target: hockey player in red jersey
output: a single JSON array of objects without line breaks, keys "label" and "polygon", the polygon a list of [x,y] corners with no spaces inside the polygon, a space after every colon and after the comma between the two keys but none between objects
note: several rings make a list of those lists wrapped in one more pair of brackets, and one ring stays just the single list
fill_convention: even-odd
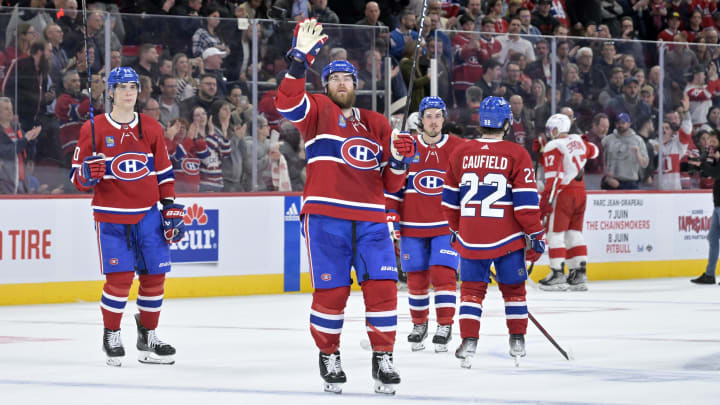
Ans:
[{"label": "hockey player in red jersey", "polygon": [[479,119],[483,137],[465,142],[452,152],[447,170],[442,199],[442,207],[454,239],[453,246],[461,256],[461,301],[459,311],[459,319],[462,342],[455,353],[463,367],[469,368],[476,349],[484,300],[490,278],[490,266],[494,264],[497,281],[505,303],[506,322],[510,336],[510,355],[516,359],[525,355],[524,337],[527,327],[528,315],[525,284],[527,277],[525,260],[536,261],[545,250],[544,231],[540,221],[538,196],[531,158],[522,145],[502,140],[513,118],[509,104],[501,97],[486,97],[479,107]]},{"label": "hockey player in red jersey", "polygon": [[[133,112],[140,88],[139,78],[131,67],[119,67],[112,70],[108,77],[108,92],[112,102],[112,112],[92,118],[82,126],[78,143],[73,155],[70,179],[79,191],[95,191],[92,201],[101,272],[106,278],[101,299],[101,310],[104,324],[103,345],[108,365],[120,366],[125,353],[120,334],[121,319],[135,274],[139,274],[138,310],[135,319],[138,332],[137,346],[140,363],[174,364],[175,348],[159,339],[155,331],[163,301],[165,275],[171,268],[168,244],[182,240],[184,230],[182,205],[174,203],[174,176],[160,124],[152,118]],[[163,203],[162,212],[157,207],[157,202]]]},{"label": "hockey player in red jersey", "polygon": [[438,97],[424,97],[420,103],[419,110],[421,133],[416,137],[417,153],[410,166],[406,185],[396,193],[387,193],[386,198],[389,215],[397,215],[399,220],[396,229],[401,231],[401,256],[402,269],[407,273],[410,313],[414,327],[408,338],[414,352],[424,349],[423,341],[427,336],[430,299],[429,290],[431,283],[434,288],[434,301],[438,326],[433,339],[436,352],[446,352],[451,336],[456,304],[456,273],[459,257],[450,244],[450,233],[445,217],[440,209],[444,174],[451,151],[465,140],[452,135],[441,133],[447,113],[445,102]]},{"label": "hockey player in red jersey", "polygon": [[350,291],[351,278],[350,269],[354,267],[357,280],[361,284],[366,310],[365,317],[367,330],[372,349],[372,372],[376,393],[393,394],[400,378],[392,360],[397,321],[397,268],[393,245],[387,229],[383,188],[393,193],[402,187],[407,173],[407,164],[404,159],[415,154],[413,137],[408,134],[394,134],[387,119],[375,112],[353,107],[358,79],[357,68],[345,61],[334,61],[322,69],[321,78],[326,94],[310,94],[305,91],[305,72],[327,39],[316,19],[306,19],[296,25],[292,48],[288,53],[290,67],[278,89],[275,105],[278,111],[298,128],[305,142],[307,165],[301,217],[314,290],[310,318],[310,331],[319,350],[319,365],[325,391],[340,393],[346,377],[341,365],[339,347],[345,307]]},{"label": "hockey player in red jersey", "polygon": [[[540,289],[550,291],[563,291],[569,289],[577,291],[587,291],[586,265],[587,261],[587,250],[582,233],[583,222],[586,205],[586,195],[583,170],[587,160],[596,158],[600,152],[597,146],[578,135],[569,135],[571,120],[565,114],[555,114],[549,118],[546,124],[546,132],[551,141],[546,145],[541,159],[545,175],[545,187],[541,197],[540,206],[543,216],[548,215],[547,230],[551,272],[539,284]],[[563,268],[564,263],[570,270],[566,279]]]}]

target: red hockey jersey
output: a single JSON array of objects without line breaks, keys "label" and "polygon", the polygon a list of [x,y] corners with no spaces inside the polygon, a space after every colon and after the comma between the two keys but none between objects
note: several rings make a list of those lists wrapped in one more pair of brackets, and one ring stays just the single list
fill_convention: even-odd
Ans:
[{"label": "red hockey jersey", "polygon": [[[135,118],[129,123],[117,123],[107,114],[96,116],[94,125],[96,152],[105,156],[106,172],[103,178],[94,188],[92,205],[95,221],[125,224],[135,224],[162,198],[174,198],[174,175],[164,140],[162,128],[158,122],[143,114],[135,114]],[[78,190],[86,191],[90,190],[79,182],[77,171],[81,168],[83,160],[92,154],[90,121],[86,121],[81,128],[78,145],[74,151],[70,179]],[[138,129],[139,117],[142,121],[142,139],[140,138]]]},{"label": "red hockey jersey", "polygon": [[457,241],[452,245],[464,259],[490,259],[502,256],[525,247],[525,235],[543,230],[540,220],[539,201],[531,158],[526,150],[520,145],[507,141],[492,139],[474,139],[466,142],[454,149],[450,158],[442,198],[442,208],[448,220],[450,229],[457,232]]},{"label": "red hockey jersey", "polygon": [[428,237],[449,234],[448,222],[441,210],[442,194],[445,174],[451,151],[466,140],[452,135],[443,134],[441,140],[434,144],[429,145],[424,142],[421,134],[416,137],[417,151],[415,161],[410,166],[406,184],[402,189],[395,193],[386,193],[387,208],[398,213],[400,217],[401,235],[412,237]]},{"label": "red hockey jersey", "polygon": [[297,79],[287,76],[280,83],[275,104],[278,111],[298,128],[305,142],[306,156],[306,177],[301,214],[318,214],[343,219],[378,222],[386,222],[384,194],[383,189],[394,192],[401,188],[407,173],[387,167],[392,130],[388,121],[383,115],[370,111],[353,107],[351,117],[345,117],[339,107],[326,95],[305,93],[305,78]]},{"label": "red hockey jersey", "polygon": [[565,188],[580,188],[585,189],[584,179],[577,179],[578,175],[582,172],[588,159],[594,159],[598,157],[599,153],[599,148],[591,142],[585,140],[579,135],[572,134],[566,137],[554,139],[547,143],[544,149],[542,160],[545,176],[545,184],[544,193],[551,193],[554,187],[558,193]]},{"label": "red hockey jersey", "polygon": [[63,156],[71,153],[77,145],[81,126],[89,117],[89,109],[90,105],[89,98],[85,96],[78,98],[74,97],[67,93],[63,93],[57,98],[55,106],[55,113],[60,125],[59,137]]}]

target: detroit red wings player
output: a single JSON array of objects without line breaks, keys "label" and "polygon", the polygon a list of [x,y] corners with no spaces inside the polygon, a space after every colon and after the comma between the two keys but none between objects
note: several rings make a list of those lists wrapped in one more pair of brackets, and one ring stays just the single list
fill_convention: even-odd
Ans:
[{"label": "detroit red wings player", "polygon": [[[543,215],[550,215],[546,226],[549,251],[551,273],[540,282],[540,289],[552,291],[563,291],[569,289],[583,291],[587,290],[586,278],[587,249],[582,233],[583,220],[586,204],[585,184],[583,179],[584,169],[587,159],[595,159],[600,151],[595,145],[578,135],[569,135],[571,121],[565,114],[555,114],[549,118],[546,124],[546,132],[552,140],[546,145],[541,159],[545,173],[545,187],[539,204]],[[563,264],[571,270],[567,279],[563,270]]]}]

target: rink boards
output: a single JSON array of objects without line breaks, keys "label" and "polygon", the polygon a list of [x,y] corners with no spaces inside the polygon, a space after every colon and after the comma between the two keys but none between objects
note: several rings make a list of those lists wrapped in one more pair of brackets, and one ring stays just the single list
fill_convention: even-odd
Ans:
[{"label": "rink boards", "polygon": [[[310,292],[307,260],[300,231],[299,215],[301,199],[299,194],[246,194],[211,196],[198,194],[182,196],[177,200],[187,206],[188,233],[172,251],[172,271],[168,277],[165,298]],[[589,193],[584,225],[589,254],[588,276],[592,280],[687,276],[700,274],[704,268],[707,246],[706,238],[713,209],[711,192],[707,191],[659,192]],[[9,197],[0,200],[0,305],[93,301],[99,300],[103,278],[99,272],[99,261],[89,197],[20,199]],[[534,269],[532,276],[536,280],[548,273],[546,254]]]}]

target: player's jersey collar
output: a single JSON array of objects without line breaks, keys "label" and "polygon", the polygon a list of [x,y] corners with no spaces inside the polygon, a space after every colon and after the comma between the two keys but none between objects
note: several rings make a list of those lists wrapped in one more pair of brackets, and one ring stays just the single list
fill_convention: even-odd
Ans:
[{"label": "player's jersey collar", "polygon": [[[441,134],[441,140],[434,144],[437,148],[441,148],[447,141],[450,137],[446,134]],[[421,134],[417,136],[419,143],[425,147],[428,148],[430,145],[425,142],[422,135]]]},{"label": "player's jersey collar", "polygon": [[108,122],[116,129],[120,130],[124,126],[130,126],[128,127],[133,128],[137,125],[138,121],[138,115],[137,113],[133,113],[133,119],[131,122],[127,123],[121,123],[117,122],[111,118],[110,113],[105,113]]},{"label": "player's jersey collar", "polygon": [[494,143],[503,141],[503,139],[499,139],[481,138],[477,138],[476,141],[483,143]]}]

